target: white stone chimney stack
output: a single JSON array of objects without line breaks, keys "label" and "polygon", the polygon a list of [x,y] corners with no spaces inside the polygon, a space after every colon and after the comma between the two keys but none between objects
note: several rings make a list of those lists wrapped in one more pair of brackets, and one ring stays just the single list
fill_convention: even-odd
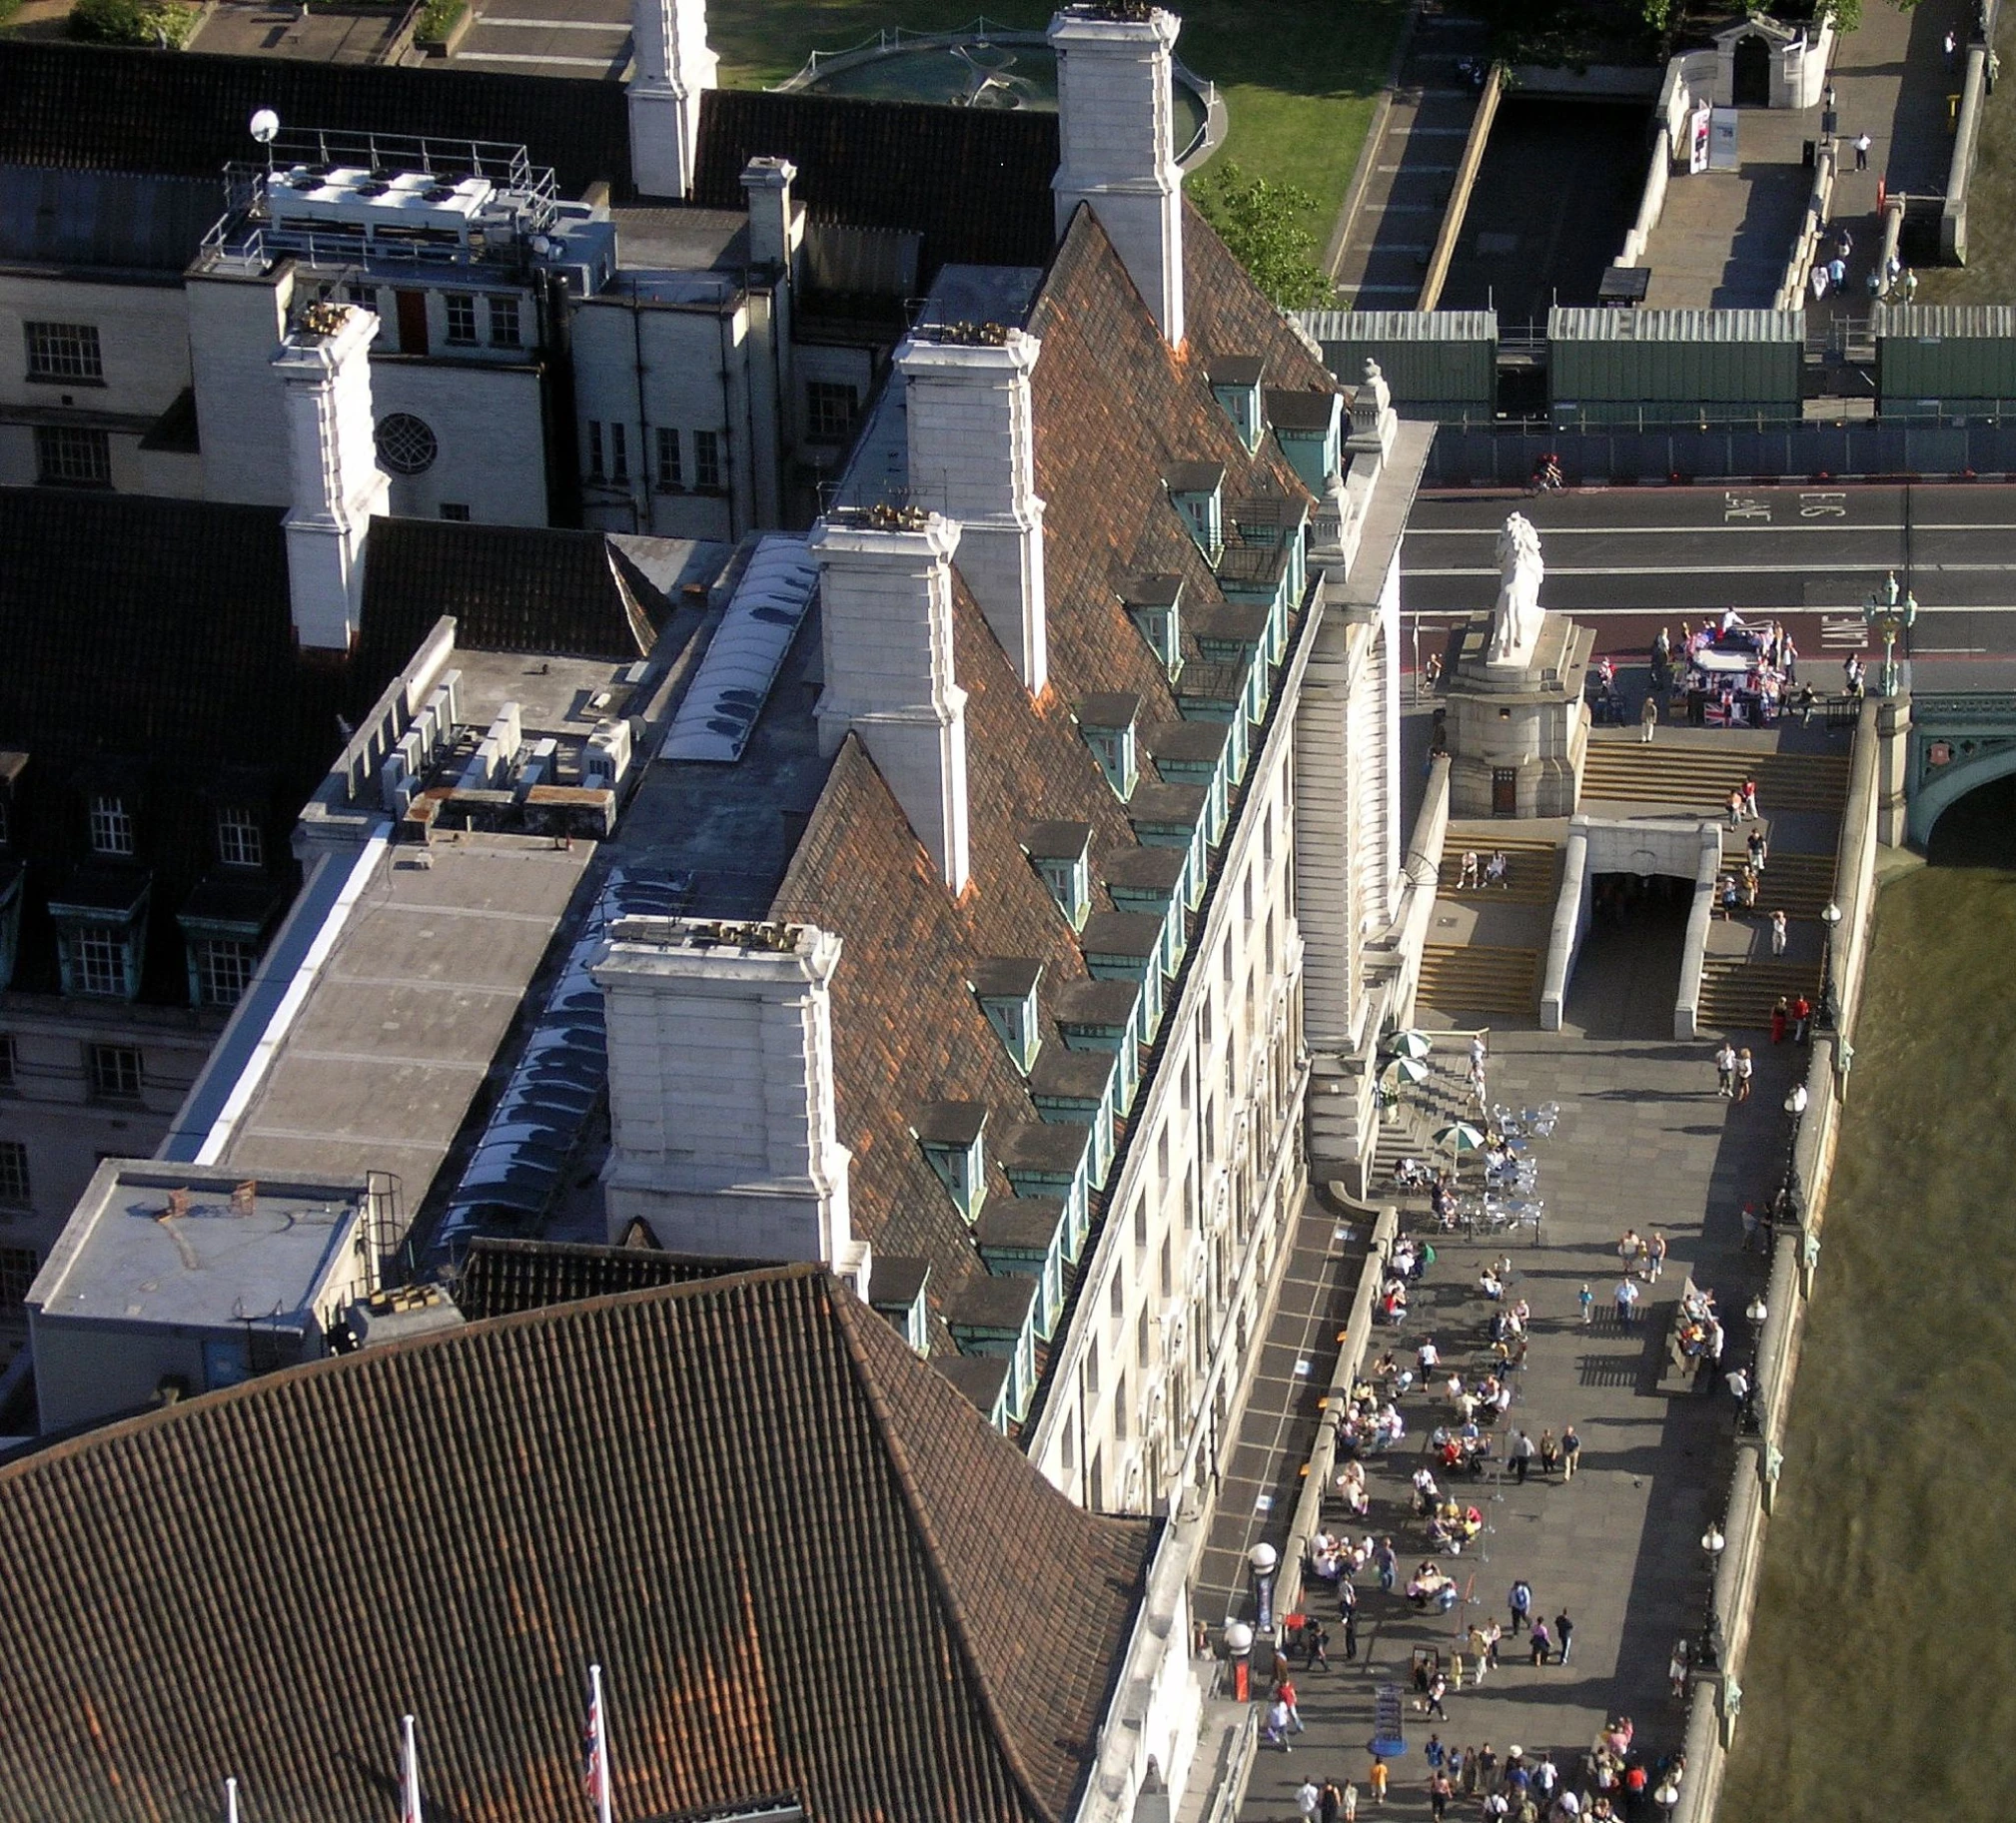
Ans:
[{"label": "white stone chimney stack", "polygon": [[822,752],[832,754],[850,730],[857,732],[950,890],[959,895],[969,879],[965,693],[954,680],[951,558],[960,541],[961,527],[938,513],[878,511],[820,519],[808,540],[820,567],[824,689],[816,710]]},{"label": "white stone chimney stack", "polygon": [[627,92],[633,182],[643,196],[686,200],[695,181],[701,93],[717,86],[717,59],[707,43],[705,0],[631,0],[634,71]]},{"label": "white stone chimney stack", "polygon": [[1181,176],[1175,154],[1172,54],[1181,24],[1177,16],[1158,7],[1138,18],[1134,10],[1092,2],[1060,10],[1051,20],[1047,37],[1057,52],[1062,162],[1052,182],[1060,237],[1079,203],[1088,201],[1172,349],[1185,338]]},{"label": "white stone chimney stack", "polygon": [[792,187],[798,171],[786,158],[756,157],[745,166],[740,178],[748,211],[750,264],[759,267],[769,267],[789,272],[801,231],[794,222]]},{"label": "white stone chimney stack", "polygon": [[1035,492],[1033,410],[1030,379],[1042,346],[1038,339],[1013,329],[978,341],[914,335],[900,346],[894,360],[905,381],[909,478],[912,494],[935,502],[959,524],[959,571],[1032,697],[1041,694],[1048,680],[1042,499]]},{"label": "white stone chimney stack", "polygon": [[842,950],[840,937],[813,926],[718,923],[691,919],[625,918],[613,925],[609,950],[591,971],[605,994],[612,1144],[603,1182],[610,1239],[640,1216],[667,1251],[704,1256],[821,1262],[866,1292],[869,1251],[850,1234],[849,1153],[837,1139],[829,988]]},{"label": "white stone chimney stack", "polygon": [[380,319],[362,308],[325,302],[311,305],[271,359],[283,382],[293,500],[285,522],[293,622],[302,647],[348,653],[360,621],[364,574],[363,557],[371,516],[389,513],[389,479],[377,464],[369,353]]}]

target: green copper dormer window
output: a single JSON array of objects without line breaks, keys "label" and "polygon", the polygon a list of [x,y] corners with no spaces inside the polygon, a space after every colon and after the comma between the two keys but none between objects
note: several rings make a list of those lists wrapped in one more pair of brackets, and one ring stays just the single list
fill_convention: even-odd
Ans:
[{"label": "green copper dormer window", "polygon": [[1157,574],[1137,577],[1126,588],[1123,598],[1127,611],[1173,680],[1182,669],[1182,579],[1173,575]]},{"label": "green copper dormer window", "polygon": [[976,968],[971,985],[984,1014],[1021,1073],[1026,1077],[1036,1064],[1042,1043],[1036,992],[1042,971],[1042,962],[1023,958],[988,958]]},{"label": "green copper dormer window", "polygon": [[1183,462],[1172,467],[1164,476],[1172,499],[1182,513],[1192,535],[1214,568],[1224,545],[1222,494],[1226,470],[1223,463],[1213,462]]},{"label": "green copper dormer window", "polygon": [[984,1137],[987,1109],[980,1103],[946,1101],[928,1104],[918,1116],[913,1130],[927,1161],[944,1184],[963,1217],[970,1223],[977,1218],[986,1196]]},{"label": "green copper dormer window", "polygon": [[1140,712],[1140,699],[1136,694],[1115,692],[1092,695],[1077,704],[1076,717],[1087,746],[1099,763],[1109,785],[1123,803],[1130,799],[1139,781],[1139,761],[1135,725]]},{"label": "green copper dormer window", "polygon": [[1025,832],[1022,844],[1073,931],[1082,930],[1091,908],[1089,857],[1090,823],[1055,821],[1035,824]]},{"label": "green copper dormer window", "polygon": [[1215,399],[1233,423],[1249,454],[1256,452],[1265,429],[1262,408],[1262,384],[1264,376],[1264,362],[1256,356],[1232,356],[1213,361],[1209,371],[1209,382]]}]

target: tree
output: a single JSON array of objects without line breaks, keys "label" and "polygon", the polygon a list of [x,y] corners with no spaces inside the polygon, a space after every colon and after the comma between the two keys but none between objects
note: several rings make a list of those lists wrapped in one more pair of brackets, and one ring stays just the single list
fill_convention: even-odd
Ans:
[{"label": "tree", "polygon": [[1322,267],[1316,238],[1305,223],[1317,206],[1315,198],[1300,187],[1247,176],[1237,164],[1228,162],[1192,187],[1199,208],[1258,287],[1282,309],[1316,308],[1331,303],[1335,293]]}]

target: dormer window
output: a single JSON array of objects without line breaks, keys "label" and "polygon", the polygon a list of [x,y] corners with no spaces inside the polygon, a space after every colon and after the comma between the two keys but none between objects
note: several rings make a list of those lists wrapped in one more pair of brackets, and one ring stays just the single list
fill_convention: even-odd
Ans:
[{"label": "dormer window", "polygon": [[1033,826],[1026,834],[1022,845],[1041,874],[1054,900],[1074,931],[1082,930],[1091,909],[1089,861],[1090,824],[1071,822],[1044,822]]},{"label": "dormer window", "polygon": [[1222,499],[1225,466],[1216,462],[1188,462],[1175,465],[1164,477],[1172,499],[1181,512],[1192,535],[1211,564],[1216,565],[1224,546]]},{"label": "dormer window", "polygon": [[1209,381],[1215,399],[1234,424],[1249,454],[1256,453],[1265,427],[1262,415],[1262,385],[1265,365],[1260,358],[1248,356],[1225,357],[1211,365]]},{"label": "dormer window", "polygon": [[242,807],[226,806],[219,810],[217,820],[218,857],[225,866],[263,868],[263,832],[255,812]]},{"label": "dormer window", "polygon": [[1342,467],[1342,396],[1334,392],[1302,390],[1269,390],[1265,395],[1266,414],[1280,448],[1311,494],[1321,496]]},{"label": "dormer window", "polygon": [[1115,794],[1124,802],[1130,799],[1140,779],[1135,724],[1140,711],[1140,697],[1130,693],[1102,693],[1085,699],[1076,708],[1081,733]]},{"label": "dormer window", "polygon": [[987,1020],[1002,1041],[1017,1069],[1026,1076],[1035,1065],[1042,1043],[1037,1004],[1037,987],[1043,967],[1039,961],[1020,958],[992,958],[979,965],[971,985]]},{"label": "dormer window", "polygon": [[115,795],[99,794],[92,797],[89,808],[89,839],[93,854],[109,857],[131,857],[134,853],[134,832],[132,820],[124,799]]},{"label": "dormer window", "polygon": [[961,1214],[969,1223],[976,1219],[987,1195],[983,1144],[986,1110],[981,1104],[969,1102],[938,1102],[928,1105],[918,1119],[914,1130],[927,1161],[948,1191]]},{"label": "dormer window", "polygon": [[1140,577],[1128,585],[1124,598],[1129,615],[1157,655],[1169,677],[1173,679],[1182,669],[1181,577],[1159,574]]}]

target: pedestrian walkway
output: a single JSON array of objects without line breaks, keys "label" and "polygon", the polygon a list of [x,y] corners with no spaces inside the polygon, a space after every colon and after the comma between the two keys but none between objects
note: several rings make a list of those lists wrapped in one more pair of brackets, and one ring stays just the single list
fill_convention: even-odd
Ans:
[{"label": "pedestrian walkway", "polygon": [[[1680,1745],[1684,1711],[1667,1690],[1666,1661],[1675,1639],[1701,1633],[1709,1578],[1700,1542],[1726,1479],[1735,1425],[1735,1401],[1717,1384],[1678,1394],[1658,1391],[1666,1329],[1684,1276],[1713,1289],[1729,1333],[1728,1363],[1746,1353],[1744,1307],[1765,1279],[1765,1258],[1742,1253],[1741,1203],[1769,1195],[1783,1166],[1788,1127],[1780,1108],[1796,1066],[1790,1049],[1761,1056],[1754,1095],[1740,1107],[1716,1096],[1708,1044],[1678,1045],[1641,1034],[1591,1039],[1633,968],[1628,954],[1579,980],[1560,1034],[1495,1032],[1490,1069],[1492,1097],[1515,1105],[1555,1100],[1564,1110],[1555,1138],[1534,1145],[1546,1207],[1545,1245],[1480,1245],[1445,1236],[1404,1329],[1376,1336],[1373,1347],[1411,1350],[1432,1335],[1446,1359],[1474,1374],[1492,1308],[1475,1286],[1483,1263],[1504,1250],[1514,1260],[1508,1298],[1530,1303],[1529,1351],[1509,1423],[1535,1432],[1573,1424],[1582,1444],[1576,1477],[1459,1481],[1452,1492],[1486,1512],[1487,1530],[1462,1555],[1441,1558],[1465,1597],[1451,1614],[1422,1610],[1361,1574],[1360,1658],[1345,1663],[1333,1625],[1332,1671],[1296,1672],[1306,1732],[1261,1755],[1240,1816],[1261,1823],[1295,1817],[1295,1790],[1311,1774],[1366,1783],[1375,1696],[1384,1682],[1409,1683],[1417,1649],[1440,1654],[1446,1668],[1474,1619],[1506,1618],[1506,1594],[1515,1577],[1530,1582],[1537,1612],[1571,1616],[1574,1648],[1568,1665],[1531,1666],[1508,1638],[1498,1671],[1447,1696],[1448,1721],[1422,1717],[1409,1687],[1408,1753],[1395,1763],[1388,1812],[1403,1819],[1428,1815],[1424,1745],[1432,1730],[1447,1744],[1551,1754],[1580,1786],[1581,1758],[1610,1714],[1633,1717],[1636,1747],[1655,1757]],[[1438,1391],[1416,1387],[1400,1401],[1410,1432],[1400,1448],[1372,1463],[1370,1531],[1395,1538],[1403,1579],[1430,1551],[1409,1500],[1428,1434],[1450,1415]],[[1637,1326],[1622,1331],[1609,1315],[1619,1233],[1661,1229],[1673,1250],[1662,1281],[1646,1288]],[[1599,1322],[1583,1327],[1576,1293],[1590,1283]]]},{"label": "pedestrian walkway", "polygon": [[1479,100],[1478,86],[1462,65],[1483,63],[1488,51],[1488,30],[1481,22],[1425,11],[1419,19],[1379,137],[1368,149],[1370,168],[1354,209],[1342,223],[1343,241],[1331,250],[1331,269],[1342,303],[1362,309],[1412,310],[1417,305],[1429,258],[1438,237]]}]

